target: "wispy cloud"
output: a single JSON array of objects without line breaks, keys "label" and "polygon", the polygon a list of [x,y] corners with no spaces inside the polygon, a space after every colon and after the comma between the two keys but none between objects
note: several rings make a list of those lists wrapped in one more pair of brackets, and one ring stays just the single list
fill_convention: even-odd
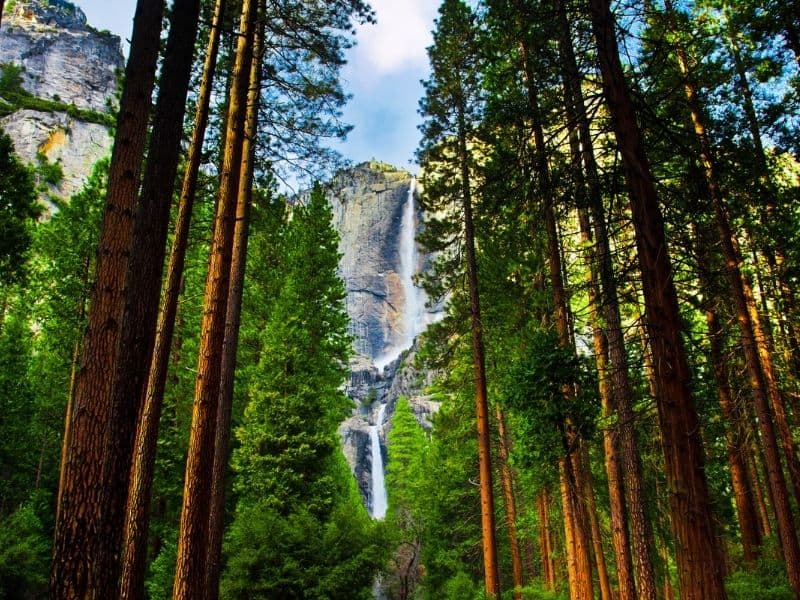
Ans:
[{"label": "wispy cloud", "polygon": [[378,21],[376,25],[366,25],[359,28],[357,36],[358,43],[354,58],[361,64],[365,63],[374,70],[373,76],[383,76],[403,69],[424,67],[427,63],[426,49],[431,43],[432,22],[439,4],[438,0],[372,0],[371,4],[375,10]]}]

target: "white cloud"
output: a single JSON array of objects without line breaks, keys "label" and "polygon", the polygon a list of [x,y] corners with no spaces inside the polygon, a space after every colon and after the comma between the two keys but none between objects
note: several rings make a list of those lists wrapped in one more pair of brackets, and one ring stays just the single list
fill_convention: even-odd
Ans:
[{"label": "white cloud", "polygon": [[384,75],[406,68],[423,66],[427,64],[426,48],[432,43],[431,32],[435,15],[439,4],[439,0],[372,0],[370,3],[374,9],[378,21],[376,25],[366,25],[359,28],[357,36],[358,44],[355,49],[355,54],[359,62],[364,61],[375,70],[374,75]]}]

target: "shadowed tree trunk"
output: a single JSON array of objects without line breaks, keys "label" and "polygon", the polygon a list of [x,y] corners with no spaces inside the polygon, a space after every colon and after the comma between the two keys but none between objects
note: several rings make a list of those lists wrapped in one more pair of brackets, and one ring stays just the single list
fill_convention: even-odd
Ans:
[{"label": "shadowed tree trunk", "polygon": [[211,484],[211,467],[213,463],[217,409],[220,386],[220,374],[230,280],[230,272],[236,211],[236,198],[241,170],[246,104],[252,55],[257,0],[244,0],[243,4],[229,100],[226,137],[214,230],[204,294],[204,310],[201,328],[198,367],[179,533],[176,572],[172,596],[177,600],[194,600],[204,596]]},{"label": "shadowed tree trunk", "polygon": [[656,396],[669,493],[671,521],[676,543],[676,555],[682,597],[686,600],[713,600],[726,598],[720,561],[721,555],[711,513],[697,413],[689,386],[691,376],[681,335],[681,322],[658,199],[631,97],[626,84],[617,46],[615,24],[608,0],[590,0],[591,15],[605,94],[612,120],[628,188],[646,308],[648,333],[655,366]]},{"label": "shadowed tree trunk", "polygon": [[260,21],[256,28],[247,102],[247,110],[239,185],[229,291],[221,369],[220,389],[217,411],[209,520],[208,551],[206,567],[206,600],[216,600],[219,596],[219,586],[225,507],[225,475],[227,471],[236,361],[247,252],[249,219],[251,205],[259,105],[261,93],[261,62],[263,55],[264,21]]},{"label": "shadowed tree trunk", "polygon": [[126,504],[137,420],[146,388],[148,372],[156,334],[158,309],[169,225],[170,209],[179,159],[184,117],[200,8],[200,0],[175,0],[172,4],[169,33],[161,69],[159,89],[142,186],[135,212],[131,250],[126,279],[125,306],[121,323],[118,355],[112,388],[110,425],[106,434],[110,453],[105,462],[103,476],[105,491],[103,501],[107,506],[101,534],[108,544],[100,567],[106,575],[101,593],[104,598],[111,598],[118,592]]},{"label": "shadowed tree trunk", "polygon": [[58,509],[50,583],[51,596],[61,599],[108,598],[98,594],[109,589],[109,572],[99,572],[106,553],[120,550],[109,546],[114,541],[104,539],[105,497],[104,463],[109,456],[112,382],[115,371],[125,294],[125,281],[133,229],[133,216],[146,140],[160,39],[163,0],[138,0],[136,12],[109,173],[107,194],[100,237],[94,289],[91,298],[80,366],[76,380],[65,469]]},{"label": "shadowed tree trunk", "polygon": [[189,227],[195,199],[197,180],[206,128],[213,80],[216,66],[220,35],[220,23],[224,10],[225,0],[217,0],[210,28],[191,141],[189,147],[168,267],[157,331],[147,382],[137,427],[129,486],[124,533],[124,550],[119,598],[132,600],[142,598],[144,593],[144,576],[149,520],[149,511],[159,423],[168,368],[189,233]]}]

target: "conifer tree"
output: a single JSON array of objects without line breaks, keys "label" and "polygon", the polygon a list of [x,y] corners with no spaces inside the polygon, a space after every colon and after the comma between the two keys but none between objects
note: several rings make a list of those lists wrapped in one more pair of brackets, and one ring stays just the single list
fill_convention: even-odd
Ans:
[{"label": "conifer tree", "polygon": [[[431,185],[427,193],[441,205],[460,204],[458,221],[463,220],[463,242],[466,258],[472,336],[478,445],[485,586],[487,595],[494,599],[500,594],[495,521],[493,478],[492,474],[485,357],[478,280],[473,210],[470,144],[480,104],[478,61],[479,55],[475,41],[474,18],[468,6],[459,0],[445,0],[440,8],[433,44],[429,49],[432,72],[431,78],[425,83],[425,96],[421,102],[421,112],[427,120],[422,127],[423,139],[419,154],[423,163],[428,164],[435,170],[436,185]],[[456,230],[459,239],[462,231],[460,222]]]}]

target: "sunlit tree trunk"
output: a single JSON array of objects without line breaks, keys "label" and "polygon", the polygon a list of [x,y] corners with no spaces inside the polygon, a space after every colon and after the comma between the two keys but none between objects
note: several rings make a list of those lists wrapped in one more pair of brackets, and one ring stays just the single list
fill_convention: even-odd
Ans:
[{"label": "sunlit tree trunk", "polygon": [[197,180],[208,118],[208,113],[220,39],[220,22],[224,9],[225,0],[217,0],[212,19],[197,102],[197,106],[178,208],[172,246],[168,263],[166,279],[154,347],[136,433],[128,494],[124,535],[124,548],[120,592],[120,599],[134,599],[144,597],[144,576],[150,515],[149,511],[159,423],[174,331],[190,225],[196,191]]},{"label": "sunlit tree trunk", "polygon": [[647,315],[648,334],[654,359],[658,413],[664,454],[681,592],[683,600],[713,600],[726,598],[720,566],[721,554],[714,528],[704,467],[704,457],[699,431],[700,426],[689,385],[691,375],[681,335],[681,322],[658,197],[644,148],[644,144],[620,60],[614,20],[608,0],[590,0],[591,16],[605,94],[613,124],[628,188]]},{"label": "sunlit tree trunk", "polygon": [[257,0],[243,0],[242,9],[229,101],[225,147],[221,172],[214,231],[204,294],[204,310],[201,328],[198,368],[187,462],[178,543],[178,552],[173,597],[177,600],[195,600],[204,596],[211,484],[211,469],[214,457],[215,429],[220,388],[220,374],[230,280],[230,270],[236,214],[236,199],[241,171],[246,105],[253,46]]},{"label": "sunlit tree trunk", "polygon": [[249,219],[252,197],[258,116],[261,92],[261,67],[264,30],[264,22],[260,21],[255,32],[253,57],[250,75],[250,84],[247,101],[247,110],[239,185],[229,292],[222,359],[220,388],[217,412],[209,523],[208,550],[206,569],[206,600],[216,600],[219,596],[219,586],[225,506],[225,475],[227,470],[236,360],[247,252]]},{"label": "sunlit tree trunk", "polygon": [[116,366],[121,322],[125,299],[125,279],[133,230],[133,217],[146,141],[160,37],[163,0],[139,0],[137,5],[109,172],[108,188],[101,230],[94,288],[91,299],[80,367],[77,374],[64,474],[58,510],[50,582],[50,596],[61,599],[107,598],[111,574],[100,569],[108,553],[118,554],[120,548],[110,548],[113,541],[104,538],[104,520],[106,515],[104,470],[111,451],[108,436],[110,430],[112,383]]},{"label": "sunlit tree trunk", "polygon": [[693,227],[698,248],[698,277],[703,293],[704,307],[711,351],[710,356],[716,382],[718,396],[725,424],[727,454],[738,518],[745,561],[752,562],[757,558],[761,541],[757,514],[749,475],[746,466],[745,430],[742,423],[742,417],[736,407],[732,396],[724,352],[724,332],[714,306],[714,292],[706,264],[711,264],[711,258],[705,250],[705,240],[701,239],[698,228]]}]

